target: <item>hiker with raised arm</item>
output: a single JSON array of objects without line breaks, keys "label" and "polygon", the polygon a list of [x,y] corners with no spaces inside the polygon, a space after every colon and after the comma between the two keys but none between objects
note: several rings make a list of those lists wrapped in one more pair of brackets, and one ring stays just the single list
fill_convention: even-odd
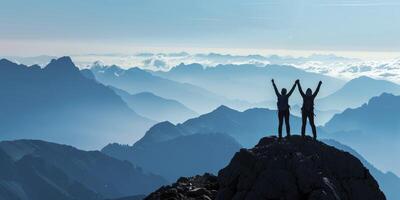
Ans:
[{"label": "hiker with raised arm", "polygon": [[288,137],[290,137],[291,133],[290,132],[290,121],[289,123],[290,113],[289,98],[292,94],[295,89],[296,85],[296,82],[293,86],[289,92],[290,93],[287,93],[287,89],[283,88],[282,89],[280,93],[279,92],[276,86],[274,79],[272,79],[272,82],[274,89],[276,95],[278,100],[277,104],[278,110],[279,127],[278,130],[279,135],[279,139],[282,139],[282,132],[283,120],[285,121],[287,136]]},{"label": "hiker with raised arm", "polygon": [[321,84],[322,86],[322,81],[320,81],[314,93],[312,91],[310,88],[307,89],[305,94],[303,91],[299,80],[296,81],[299,91],[303,99],[302,114],[302,126],[301,133],[304,138],[306,136],[305,135],[307,120],[308,119],[312,129],[313,137],[316,141],[317,136],[316,125],[315,127],[314,116],[315,118],[314,111],[314,101],[320,90]]}]

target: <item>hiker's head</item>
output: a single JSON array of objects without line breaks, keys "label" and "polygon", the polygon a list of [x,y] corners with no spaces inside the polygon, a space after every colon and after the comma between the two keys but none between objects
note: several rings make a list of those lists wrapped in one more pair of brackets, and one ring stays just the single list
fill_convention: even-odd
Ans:
[{"label": "hiker's head", "polygon": [[312,94],[312,91],[309,87],[306,91],[306,95],[309,96],[313,95]]},{"label": "hiker's head", "polygon": [[281,93],[281,95],[286,95],[287,93],[287,89],[286,88],[282,88]]}]

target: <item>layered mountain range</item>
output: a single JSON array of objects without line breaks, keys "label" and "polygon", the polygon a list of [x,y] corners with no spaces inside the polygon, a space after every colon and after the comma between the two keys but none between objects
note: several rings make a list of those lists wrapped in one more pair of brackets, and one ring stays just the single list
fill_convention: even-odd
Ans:
[{"label": "layered mountain range", "polygon": [[[0,60],[0,141],[0,194],[0,198],[21,200],[28,199],[112,199],[130,196],[125,199],[139,199],[163,184],[174,181],[181,176],[192,176],[209,172],[216,174],[222,168],[228,164],[233,155],[243,147],[250,148],[257,144],[260,138],[277,134],[277,110],[264,108],[251,108],[255,105],[275,108],[275,96],[268,88],[270,78],[279,77],[279,87],[290,87],[294,79],[301,78],[305,87],[312,87],[317,80],[323,80],[323,93],[316,103],[316,118],[324,118],[319,129],[319,137],[333,139],[323,141],[356,156],[378,182],[388,199],[399,199],[400,179],[392,171],[398,174],[400,165],[392,156],[398,154],[399,130],[397,116],[400,101],[398,96],[399,86],[391,82],[362,77],[347,82],[337,79],[303,71],[289,66],[273,65],[264,66],[246,65],[220,65],[213,68],[207,68],[197,64],[189,65],[182,64],[167,72],[146,71],[138,68],[122,69],[116,66],[94,66],[90,69],[79,70],[68,56],[53,60],[45,67],[20,65],[4,59]],[[300,132],[301,118],[291,115],[292,135]],[[85,149],[98,149],[105,146],[101,152],[88,152],[66,146],[39,140],[68,144]],[[299,97],[297,93],[291,101],[293,114],[299,115]],[[343,186],[330,182],[336,188],[324,193],[336,193],[342,198]],[[199,177],[181,182],[204,180]],[[330,181],[337,178],[326,175]],[[36,140],[19,140],[15,139],[40,139]]]},{"label": "layered mountain range", "polygon": [[15,200],[38,200],[49,199],[72,200],[103,200],[106,198],[114,198],[147,193],[166,183],[165,179],[159,176],[146,173],[140,168],[128,162],[115,159],[97,151],[90,152],[79,150],[74,147],[41,141],[35,140],[18,140],[16,141],[6,141],[0,142],[0,199]]},{"label": "layered mountain range", "polygon": [[129,108],[125,102],[109,88],[91,79],[86,78],[74,64],[69,57],[63,57],[52,61],[45,67],[19,65],[4,59],[0,60],[0,89],[1,93],[0,104],[0,133],[0,139],[40,139],[55,142],[69,144],[87,149],[97,149],[112,141],[121,142],[135,138],[139,139],[146,130],[156,122],[139,115]]}]

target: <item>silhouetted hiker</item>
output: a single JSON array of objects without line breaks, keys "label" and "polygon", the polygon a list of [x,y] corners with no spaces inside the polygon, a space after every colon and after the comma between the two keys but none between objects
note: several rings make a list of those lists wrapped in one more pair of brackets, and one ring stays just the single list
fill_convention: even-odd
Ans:
[{"label": "silhouetted hiker", "polygon": [[296,82],[298,85],[299,91],[303,99],[302,114],[302,128],[301,133],[303,137],[305,137],[305,133],[307,121],[307,117],[308,119],[312,128],[313,136],[314,139],[318,138],[317,137],[316,127],[314,121],[314,102],[315,98],[319,92],[320,88],[322,84],[322,81],[320,81],[314,93],[311,92],[313,91],[309,88],[307,89],[305,95],[301,87],[300,81],[298,79]]},{"label": "silhouetted hiker", "polygon": [[282,137],[282,132],[283,120],[285,120],[285,121],[287,136],[290,137],[290,125],[289,121],[290,113],[289,98],[293,92],[296,86],[296,82],[293,86],[291,90],[287,94],[287,90],[284,88],[283,87],[280,94],[275,84],[274,79],[272,79],[272,83],[276,94],[278,99],[277,105],[278,109],[279,128],[278,129],[279,135],[279,139],[283,138]]}]

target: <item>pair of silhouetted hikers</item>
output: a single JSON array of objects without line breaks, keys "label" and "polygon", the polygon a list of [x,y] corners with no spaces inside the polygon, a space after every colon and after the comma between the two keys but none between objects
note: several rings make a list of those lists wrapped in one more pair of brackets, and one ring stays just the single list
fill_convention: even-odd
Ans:
[{"label": "pair of silhouetted hikers", "polygon": [[304,94],[299,80],[296,80],[295,83],[289,92],[283,87],[280,94],[273,79],[272,78],[272,83],[276,94],[278,99],[277,105],[278,109],[279,126],[278,130],[279,134],[279,139],[283,138],[282,137],[282,129],[283,123],[285,120],[287,136],[290,137],[291,133],[290,132],[290,111],[289,98],[292,94],[297,86],[301,95],[303,99],[303,105],[301,109],[302,113],[302,124],[301,133],[304,138],[305,136],[306,124],[308,119],[312,128],[313,138],[316,139],[317,137],[316,127],[314,121],[314,101],[319,91],[323,81],[320,81],[314,93],[312,91],[309,87]]}]

